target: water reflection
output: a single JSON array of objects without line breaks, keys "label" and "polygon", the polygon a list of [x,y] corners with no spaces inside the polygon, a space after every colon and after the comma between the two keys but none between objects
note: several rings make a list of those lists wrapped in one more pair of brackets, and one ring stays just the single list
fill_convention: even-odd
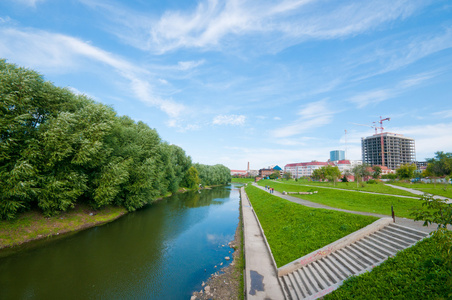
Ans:
[{"label": "water reflection", "polygon": [[217,270],[213,267],[224,261],[224,257],[230,255],[231,248],[224,246],[232,239],[238,222],[238,211],[239,195],[236,189],[221,187],[194,193],[184,193],[159,201],[144,209],[127,215],[116,221],[100,227],[87,230],[74,235],[43,246],[0,259],[0,299],[53,298],[77,299],[106,298],[124,299],[128,298],[145,299],[177,299],[188,298],[194,288],[200,289],[200,283]]}]

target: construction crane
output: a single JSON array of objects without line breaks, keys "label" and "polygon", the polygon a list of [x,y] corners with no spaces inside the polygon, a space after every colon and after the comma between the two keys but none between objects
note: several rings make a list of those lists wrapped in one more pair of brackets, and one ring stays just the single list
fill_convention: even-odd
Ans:
[{"label": "construction crane", "polygon": [[[383,130],[384,130],[383,123],[385,121],[390,121],[390,118],[385,118],[383,119],[380,115],[380,120],[376,122],[373,122],[373,125],[369,125],[354,123],[350,123],[352,124],[360,126],[370,127],[375,129],[375,133],[377,136],[378,132],[378,128],[379,129],[381,130],[380,134],[381,142],[381,156],[382,166],[386,165],[385,164],[384,153],[385,153],[384,149],[384,145]],[[381,124],[380,125],[379,127],[377,123]]]},{"label": "construction crane", "polygon": [[[390,121],[390,118],[387,118],[383,119],[380,115],[380,121],[377,123],[380,123],[380,125],[379,127],[375,126],[376,133],[378,128],[379,129],[381,130],[380,134],[381,144],[381,152],[382,166],[386,165],[385,164],[384,154],[385,154],[384,148],[384,144],[383,131],[384,130],[383,123],[385,121]],[[373,123],[376,124],[376,122]]]}]

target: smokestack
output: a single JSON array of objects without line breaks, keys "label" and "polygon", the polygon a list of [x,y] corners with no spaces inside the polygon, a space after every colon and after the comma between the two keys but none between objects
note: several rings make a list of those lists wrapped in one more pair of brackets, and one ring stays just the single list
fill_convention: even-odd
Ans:
[{"label": "smokestack", "polygon": [[250,170],[250,163],[248,162],[247,172],[248,171]]}]

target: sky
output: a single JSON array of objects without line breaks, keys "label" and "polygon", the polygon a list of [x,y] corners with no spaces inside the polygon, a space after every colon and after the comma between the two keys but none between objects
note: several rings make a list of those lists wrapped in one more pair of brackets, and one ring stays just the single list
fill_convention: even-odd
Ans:
[{"label": "sky", "polygon": [[316,160],[327,161],[331,150],[346,150],[347,159],[361,160],[361,138],[376,133],[371,126],[381,118],[391,118],[383,123],[384,131],[415,138],[416,158],[419,162],[434,157],[436,151],[452,152],[452,3],[448,0],[375,0],[339,1],[317,0],[197,0],[0,0],[0,57],[17,65],[35,70],[57,86],[66,87],[78,94],[84,94],[99,102],[112,106],[119,115],[127,115],[156,129],[163,141],[182,147],[194,162],[211,165],[222,164],[233,170],[245,170],[249,161],[251,169]]}]

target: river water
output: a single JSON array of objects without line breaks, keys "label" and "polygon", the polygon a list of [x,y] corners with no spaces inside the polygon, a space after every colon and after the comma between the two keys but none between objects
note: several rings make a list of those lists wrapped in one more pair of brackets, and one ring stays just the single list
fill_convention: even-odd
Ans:
[{"label": "river water", "polygon": [[233,240],[235,231],[239,220],[239,190],[233,183],[232,186],[214,188],[209,190],[179,194],[164,199],[136,212],[128,214],[115,221],[105,225],[80,232],[71,236],[46,243],[0,259],[0,299],[189,299],[194,290],[201,290],[201,285],[210,275],[229,263],[224,257],[232,257],[233,248],[228,247],[228,242]]}]

